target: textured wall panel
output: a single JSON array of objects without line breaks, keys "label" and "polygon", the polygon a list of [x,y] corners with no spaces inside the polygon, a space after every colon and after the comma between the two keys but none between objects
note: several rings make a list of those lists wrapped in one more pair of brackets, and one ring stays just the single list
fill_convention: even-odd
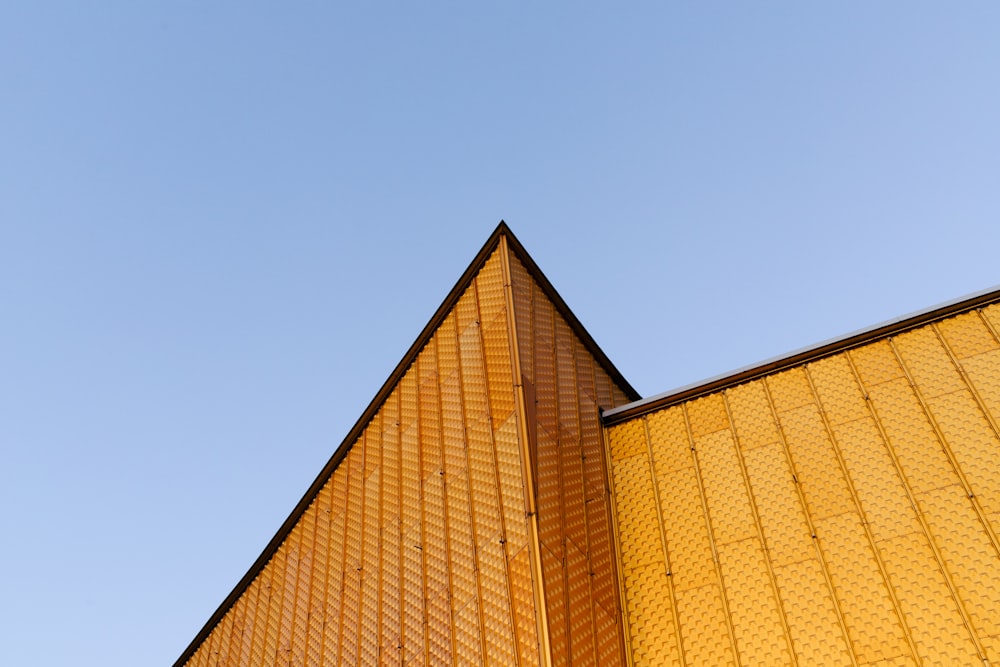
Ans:
[{"label": "textured wall panel", "polygon": [[620,616],[605,455],[598,412],[624,403],[628,399],[590,354],[524,266],[512,255],[509,261],[518,353],[524,386],[532,404],[526,406],[530,444],[538,510],[538,526],[553,665],[621,664],[625,663]]},{"label": "textured wall panel", "polygon": [[[686,665],[731,663],[735,646],[742,664],[945,665],[996,663],[1000,636],[1000,549],[996,537],[1000,490],[1000,438],[995,417],[1000,406],[1000,348],[995,329],[1000,310],[993,306],[882,339],[609,427],[608,433],[631,654],[636,665],[670,661],[668,627],[676,623]],[[660,590],[657,576],[667,566],[671,588]]]}]

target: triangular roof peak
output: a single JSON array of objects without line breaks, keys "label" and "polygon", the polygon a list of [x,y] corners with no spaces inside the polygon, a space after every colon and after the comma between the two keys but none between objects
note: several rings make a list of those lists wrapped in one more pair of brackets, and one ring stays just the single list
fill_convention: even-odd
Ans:
[{"label": "triangular roof peak", "polygon": [[[628,400],[639,400],[639,395],[618,371],[565,303],[505,222],[501,220],[368,405],[272,539],[233,590],[217,609],[174,665],[185,664],[276,553],[354,445],[385,404],[425,348],[431,341],[460,301],[498,252],[503,253],[501,260],[506,268],[514,261],[520,265],[598,365],[617,386]],[[496,271],[492,271],[493,280],[503,280]]]}]

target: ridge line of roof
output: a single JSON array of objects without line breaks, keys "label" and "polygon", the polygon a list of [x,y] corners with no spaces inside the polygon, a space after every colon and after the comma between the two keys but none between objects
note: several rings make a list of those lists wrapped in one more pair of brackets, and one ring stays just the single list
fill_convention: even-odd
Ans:
[{"label": "ridge line of roof", "polygon": [[936,320],[970,311],[976,308],[1000,301],[1000,285],[977,292],[924,309],[916,311],[864,328],[743,367],[614,408],[602,413],[602,424],[613,425],[688,400],[751,380],[767,374],[835,354],[887,336],[891,336]]},{"label": "ridge line of roof", "polygon": [[372,419],[377,413],[399,381],[437,330],[488,259],[500,245],[500,239],[505,236],[514,253],[592,355],[631,399],[638,400],[640,396],[613,364],[578,320],[512,232],[502,219],[470,263],[375,395],[288,516],[251,566],[213,613],[174,663],[174,667],[182,667],[192,656],[250,584],[269,562]]}]

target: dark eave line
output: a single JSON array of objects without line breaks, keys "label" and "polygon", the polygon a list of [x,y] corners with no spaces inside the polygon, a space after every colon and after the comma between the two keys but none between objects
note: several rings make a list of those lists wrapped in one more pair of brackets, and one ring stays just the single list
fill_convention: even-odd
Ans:
[{"label": "dark eave line", "polygon": [[1000,285],[992,288],[891,320],[777,357],[718,376],[615,408],[602,413],[602,420],[605,425],[612,425],[758,378],[765,375],[823,358],[879,339],[898,334],[925,324],[1000,301]]},{"label": "dark eave line", "polygon": [[174,663],[174,667],[182,667],[194,654],[198,648],[274,555],[375,415],[424,347],[430,340],[476,275],[499,245],[501,237],[506,237],[511,248],[587,348],[608,373],[634,401],[641,397],[614,366],[574,315],[502,219],[499,224],[472,261],[362,414],[274,536],[237,584]]}]

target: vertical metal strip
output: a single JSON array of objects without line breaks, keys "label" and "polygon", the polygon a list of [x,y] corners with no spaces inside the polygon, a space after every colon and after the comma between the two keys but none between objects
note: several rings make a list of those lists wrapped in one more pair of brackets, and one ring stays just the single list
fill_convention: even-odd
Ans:
[{"label": "vertical metal strip", "polygon": [[[912,656],[918,664],[922,664],[913,636],[912,630],[907,623],[901,607],[900,601],[892,584],[868,522],[853,479],[850,474],[832,426],[829,421],[808,366],[804,365],[803,370],[826,431],[846,485],[852,498],[868,543],[888,594],[892,602],[894,610]],[[859,384],[859,390],[863,391]],[[848,361],[852,368],[853,364]]]},{"label": "vertical metal strip", "polygon": [[[584,513],[584,524],[587,546],[588,567],[592,567],[590,560],[592,556],[590,516],[589,503],[586,503],[587,471],[583,463],[584,452],[582,448],[583,440],[583,416],[580,404],[579,395],[582,391],[579,378],[578,357],[574,349],[573,376],[573,384],[577,397],[576,401],[577,429],[581,445],[581,480],[585,502]],[[571,617],[569,587],[569,574],[567,548],[564,543],[564,565],[563,569],[566,623],[567,645],[572,657]],[[596,612],[597,601],[594,594],[593,577],[590,577],[590,594],[591,616],[594,627],[592,646],[594,664],[599,664],[599,653],[600,641],[598,635]],[[596,462],[602,466],[602,476],[606,493],[611,494],[611,487],[608,481],[608,472],[603,460]],[[608,450],[603,435],[603,427],[598,424],[601,435],[602,450],[607,456]],[[619,638],[619,653],[626,654],[626,647],[622,638]],[[615,544],[610,544],[612,564],[616,563],[615,556]],[[566,528],[565,516],[563,516],[563,539],[565,543]],[[594,375],[594,364],[588,364],[590,374]],[[561,489],[564,480],[560,479]],[[560,455],[560,467],[563,459]],[[609,526],[614,525],[609,521]],[[611,508],[610,504],[605,507]],[[596,387],[596,376],[594,382]]]},{"label": "vertical metal strip", "polygon": [[[462,430],[466,436],[463,440],[463,447],[468,481],[469,497],[469,503],[468,508],[470,525],[472,532],[472,546],[474,562],[474,573],[476,585],[476,602],[479,625],[480,653],[484,665],[487,659],[486,627],[482,603],[482,595],[481,568],[479,560],[479,549],[477,539],[478,534],[477,529],[476,514],[473,507],[472,468],[467,439],[468,427],[466,420],[465,391],[463,376],[461,348],[461,331],[458,320],[456,303],[454,321],[456,350],[457,354],[456,362],[458,371],[457,378],[459,389],[459,397],[461,410]],[[474,284],[470,288],[470,292],[474,291]]]},{"label": "vertical metal strip", "polygon": [[521,449],[521,462],[529,532],[528,546],[532,578],[539,649],[542,667],[552,667],[552,655],[541,556],[534,475],[528,439],[527,416],[515,316],[508,244],[506,235],[501,235],[499,248],[507,313],[508,338],[513,369],[513,377],[516,400],[517,419]]},{"label": "vertical metal strip", "polygon": [[614,485],[613,466],[608,436],[608,428],[601,425],[600,433],[604,455],[607,488],[608,488],[614,560],[614,569],[617,579],[616,584],[617,599],[619,607],[622,631],[621,641],[627,667],[635,667],[631,636],[631,632],[625,597],[625,576],[622,564],[622,549],[618,519],[617,496]]},{"label": "vertical metal strip", "polygon": [[425,528],[426,524],[424,479],[423,474],[424,443],[423,432],[424,417],[421,407],[422,403],[420,396],[422,389],[420,379],[421,354],[409,371],[416,374],[416,408],[417,413],[416,424],[413,428],[417,428],[417,461],[416,466],[419,492],[420,518],[419,540],[421,568],[423,619],[424,661],[429,662],[431,657],[428,600],[428,575],[426,535]]},{"label": "vertical metal strip", "polygon": [[[496,451],[496,440],[494,427],[492,421],[492,406],[489,402],[489,372],[485,350],[485,341],[482,333],[483,327],[482,312],[478,290],[478,277],[473,283],[475,287],[474,296],[478,326],[479,351],[482,359],[483,372],[486,377],[484,385],[487,393],[487,404],[490,415],[490,447],[492,454],[492,463],[494,475],[494,483],[501,534],[501,551],[508,598],[508,609],[513,639],[515,664],[519,666],[521,662],[516,612],[514,607],[515,603],[515,597],[510,572],[510,559],[506,531],[507,519],[505,515],[502,488]],[[502,260],[501,265],[506,266]],[[501,252],[503,258],[505,253]]]},{"label": "vertical metal strip", "polygon": [[[335,664],[344,664],[344,638],[347,631],[346,622],[344,591],[345,591],[347,574],[347,555],[348,535],[350,530],[349,521],[349,514],[352,478],[349,460],[350,450],[341,463],[347,475],[345,482],[344,525],[342,548],[342,553],[340,563],[341,578],[338,599],[338,628]],[[351,447],[358,446],[357,441]]]},{"label": "vertical metal strip", "polygon": [[403,556],[403,537],[402,533],[403,501],[403,448],[401,392],[399,384],[388,400],[395,400],[397,404],[395,409],[396,421],[393,435],[396,439],[396,461],[395,465],[396,473],[396,520],[393,528],[396,532],[397,558],[395,577],[396,577],[396,602],[398,615],[397,628],[398,628],[396,664],[400,666],[403,662],[403,654],[402,645],[405,623],[403,597],[404,593],[403,576],[404,569]]},{"label": "vertical metal strip", "polygon": [[300,577],[296,599],[296,612],[293,624],[293,637],[292,641],[293,657],[296,653],[296,637],[299,641],[302,649],[301,663],[305,665],[308,658],[308,643],[310,631],[310,613],[313,584],[315,577],[316,527],[317,516],[319,512],[320,494],[317,494],[309,507],[299,520],[303,533],[300,551]]},{"label": "vertical metal strip", "polygon": [[786,461],[793,476],[795,489],[804,515],[821,568],[825,582],[835,609],[843,638],[853,665],[858,667],[857,657],[851,647],[852,643],[847,628],[846,620],[834,587],[825,556],[818,540],[816,527],[803,491],[786,436],[775,406],[767,379],[765,376],[761,382],[781,444]]},{"label": "vertical metal strip", "polygon": [[[440,337],[436,334],[429,345],[433,345],[437,360],[435,366],[437,370],[437,409],[440,416],[440,451],[439,464],[442,477],[442,509],[444,521],[445,568],[448,596],[448,613],[451,620],[450,625],[451,651],[452,661],[457,663],[458,653],[454,607],[452,600],[453,595],[451,562],[452,564],[451,545],[452,539],[450,530],[449,511],[450,504],[448,490],[449,480],[446,471],[445,435],[442,381],[440,347]],[[441,326],[446,326],[446,321]]]},{"label": "vertical metal strip", "polygon": [[[986,513],[973,489],[939,426],[938,422],[933,416],[921,393],[912,379],[908,369],[903,363],[901,356],[896,352],[896,348],[890,344],[899,363],[912,387],[948,458],[950,463],[961,481],[963,488],[975,511],[980,522],[989,538],[995,553],[1000,557],[1000,544]],[[989,413],[980,395],[939,330],[937,322],[930,325],[972,396],[978,408],[986,419],[995,438],[1000,438],[1000,432],[995,421]]]},{"label": "vertical metal strip", "polygon": [[676,594],[669,552],[666,528],[664,524],[664,519],[655,459],[648,422],[648,415],[640,417],[643,424],[649,459],[650,472],[656,506],[657,523],[659,530],[667,579],[671,598],[670,604],[674,627],[675,637],[678,647],[678,653],[682,666],[687,664],[682,639],[677,605]]},{"label": "vertical metal strip", "polygon": [[734,660],[737,665],[742,665],[736,641],[731,612],[726,588],[721,569],[721,565],[707,501],[703,477],[700,469],[694,437],[690,422],[690,417],[687,403],[683,403],[682,409],[698,488],[708,535],[720,589],[720,595],[726,618],[726,626],[730,641]]},{"label": "vertical metal strip", "polygon": [[376,596],[376,631],[375,635],[376,649],[376,660],[380,665],[382,661],[383,612],[383,584],[385,572],[384,551],[382,547],[385,513],[385,502],[384,498],[385,486],[384,476],[385,472],[384,462],[385,450],[384,443],[386,431],[384,410],[380,409],[378,414],[372,420],[378,419],[380,423],[379,430],[378,453],[379,459],[378,468],[379,472],[378,509],[376,529],[378,533],[377,571],[374,575],[378,577]]},{"label": "vertical metal strip", "polygon": [[799,661],[792,640],[787,616],[777,583],[777,579],[769,553],[754,492],[750,480],[745,459],[741,450],[739,437],[736,432],[727,390],[722,390],[721,395],[722,401],[725,408],[728,424],[728,430],[732,438],[735,453],[741,472],[748,498],[755,528],[769,580],[773,590],[782,628],[792,662],[797,665]]}]

